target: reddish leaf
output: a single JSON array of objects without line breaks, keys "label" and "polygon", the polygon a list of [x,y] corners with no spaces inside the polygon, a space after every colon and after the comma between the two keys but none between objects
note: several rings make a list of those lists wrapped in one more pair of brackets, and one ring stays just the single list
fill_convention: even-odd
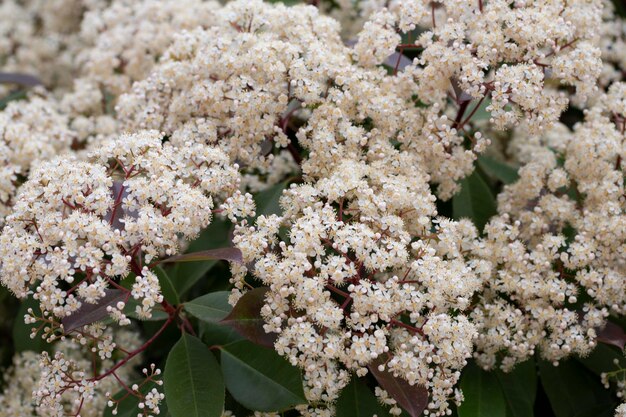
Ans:
[{"label": "reddish leaf", "polygon": [[83,302],[80,308],[72,314],[62,320],[65,332],[68,333],[74,330],[104,319],[108,317],[107,307],[116,305],[120,301],[124,301],[126,294],[125,292],[117,289],[105,289],[106,295],[94,304]]},{"label": "reddish leaf", "polygon": [[418,385],[411,386],[408,382],[401,378],[397,378],[391,373],[386,370],[380,371],[377,366],[385,363],[385,358],[380,357],[368,365],[370,371],[376,379],[380,386],[387,391],[392,398],[412,417],[419,417],[426,408],[428,404],[428,392],[425,387]]},{"label": "reddish leaf", "polygon": [[616,324],[608,321],[604,328],[598,331],[597,340],[602,343],[617,346],[620,350],[624,350],[626,343],[626,334],[620,326]]},{"label": "reddish leaf", "polygon": [[32,75],[19,73],[0,72],[0,84],[16,84],[24,86],[34,86],[42,84],[40,80],[36,77]]},{"label": "reddish leaf", "polygon": [[243,262],[242,252],[236,248],[229,247],[223,248],[213,249],[191,253],[175,256],[162,260],[161,263],[187,262],[191,262],[213,260],[225,260],[239,263]]},{"label": "reddish leaf", "polygon": [[221,322],[222,323],[232,327],[239,333],[251,341],[257,344],[269,347],[273,347],[276,338],[276,334],[270,333],[266,333],[263,326],[265,322],[260,313],[264,303],[265,295],[269,288],[267,287],[262,287],[251,290],[244,294],[231,311]]}]

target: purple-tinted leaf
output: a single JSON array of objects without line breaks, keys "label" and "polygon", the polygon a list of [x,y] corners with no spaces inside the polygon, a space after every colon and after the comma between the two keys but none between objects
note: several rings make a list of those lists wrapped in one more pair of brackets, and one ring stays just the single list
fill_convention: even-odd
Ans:
[{"label": "purple-tinted leaf", "polygon": [[[412,64],[412,60],[402,54],[398,52],[394,52],[384,60],[383,64],[389,67],[394,68],[397,66],[398,71],[402,71],[408,66]],[[345,42],[346,46],[353,48],[357,43],[357,39],[350,39]]]},{"label": "purple-tinted leaf", "polygon": [[36,77],[28,74],[18,73],[0,72],[0,84],[16,84],[24,86],[34,86],[42,84],[40,80]]},{"label": "purple-tinted leaf", "polygon": [[618,325],[608,321],[604,328],[598,331],[598,335],[597,340],[602,343],[612,345],[617,347],[623,351],[626,344],[626,334],[622,328]]},{"label": "purple-tinted leaf", "polygon": [[273,347],[277,335],[273,333],[266,333],[263,327],[265,322],[261,315],[261,310],[264,304],[265,295],[269,288],[267,287],[262,287],[251,290],[244,294],[231,311],[220,323],[233,327],[239,333],[251,341],[257,344],[269,347]]},{"label": "purple-tinted leaf", "polygon": [[400,71],[402,71],[408,66],[412,64],[412,60],[402,54],[398,52],[394,52],[393,54],[386,58],[383,64],[394,69],[396,68]]},{"label": "purple-tinted leaf", "polygon": [[126,294],[124,291],[116,289],[106,289],[105,291],[106,295],[99,300],[94,304],[83,302],[79,309],[69,316],[64,318],[62,322],[66,333],[104,319],[108,317],[107,307],[116,305],[120,301],[124,301]]},{"label": "purple-tinted leaf", "polygon": [[213,249],[191,253],[171,257],[160,261],[163,263],[188,262],[215,260],[224,260],[241,263],[243,262],[243,257],[241,251],[236,248],[229,247],[227,248],[223,248]]},{"label": "purple-tinted leaf", "polygon": [[401,378],[394,377],[388,370],[380,371],[377,366],[385,363],[385,358],[382,356],[368,365],[370,371],[376,379],[380,386],[387,391],[392,398],[412,417],[419,417],[426,408],[428,404],[428,392],[425,387],[418,385],[411,386],[408,382]]},{"label": "purple-tinted leaf", "polygon": [[454,91],[456,99],[456,102],[460,104],[460,103],[468,101],[471,101],[473,97],[462,89],[457,79],[453,77],[450,81]]}]

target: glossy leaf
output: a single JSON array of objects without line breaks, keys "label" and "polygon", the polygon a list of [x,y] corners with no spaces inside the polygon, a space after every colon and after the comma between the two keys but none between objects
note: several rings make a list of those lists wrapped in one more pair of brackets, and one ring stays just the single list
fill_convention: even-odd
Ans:
[{"label": "glossy leaf", "polygon": [[537,382],[536,366],[533,358],[522,363],[517,364],[513,370],[506,373],[499,370],[494,371],[502,389],[507,408],[507,416],[512,417],[533,417],[533,409],[535,401]]},{"label": "glossy leaf", "polygon": [[392,398],[412,417],[419,417],[428,405],[428,392],[425,387],[418,385],[410,385],[405,379],[394,377],[388,370],[380,371],[377,367],[386,361],[382,356],[368,365],[368,368],[375,378],[380,386],[387,391]]},{"label": "glossy leaf", "polygon": [[154,267],[154,272],[158,278],[162,293],[165,300],[172,304],[176,305],[180,304],[180,299],[175,287],[171,278],[165,270],[159,266]]},{"label": "glossy leaf", "polygon": [[626,332],[618,325],[609,321],[606,323],[605,327],[598,331],[597,340],[602,343],[612,345],[617,347],[623,351],[626,344]]},{"label": "glossy leaf", "polygon": [[105,296],[100,299],[94,304],[83,302],[80,308],[71,315],[67,317],[63,318],[62,322],[66,333],[109,317],[107,310],[108,306],[115,306],[118,302],[122,301],[126,298],[126,294],[124,291],[116,289],[105,289]]},{"label": "glossy leaf", "polygon": [[[576,358],[576,359],[592,372],[599,376],[603,373],[610,372],[617,370],[618,366],[622,368],[626,368],[626,358],[622,352],[613,346],[602,344],[598,344],[594,350],[588,356]],[[616,360],[619,365],[615,365]]]},{"label": "glossy leaf", "polygon": [[556,417],[577,417],[593,413],[597,416],[603,414],[598,411],[604,405],[615,408],[610,393],[602,387],[598,378],[585,369],[581,364],[573,360],[563,361],[556,367],[546,361],[539,361],[540,381],[549,399],[553,411]]},{"label": "glossy leaf", "polygon": [[280,215],[282,211],[279,204],[280,198],[284,189],[287,188],[288,182],[284,181],[256,194],[254,198],[256,205],[256,212],[257,216],[262,215],[266,215],[276,214]]},{"label": "glossy leaf", "polygon": [[231,395],[240,403],[251,410],[262,411],[277,411],[291,408],[296,405],[306,403],[300,370],[292,365],[272,349],[263,348],[244,340],[227,345],[222,348],[221,360],[225,383]]},{"label": "glossy leaf", "polygon": [[35,76],[29,74],[8,72],[0,72],[0,84],[15,84],[28,87],[34,86],[42,84],[40,79]]},{"label": "glossy leaf", "polygon": [[41,316],[38,301],[31,298],[27,298],[22,301],[19,309],[13,323],[12,334],[13,342],[13,346],[16,352],[28,351],[29,350],[40,352],[44,351],[45,344],[40,332],[34,339],[31,339],[31,329],[39,326],[41,324],[26,324],[24,321],[24,317],[27,313],[29,308],[32,308],[35,313]]},{"label": "glossy leaf", "polygon": [[[136,417],[142,413],[142,411],[139,407],[139,398],[131,395],[127,395],[128,393],[124,388],[112,396],[116,400],[121,400],[117,407],[117,414],[112,414],[116,407],[106,407],[104,411],[103,417]],[[148,382],[138,389],[144,395],[155,387],[160,391],[163,390],[153,382]],[[165,417],[169,416],[166,402],[164,399],[159,406],[160,412],[159,417]],[[137,383],[139,384],[143,381],[139,381]]]},{"label": "glossy leaf", "polygon": [[264,298],[268,288],[266,287],[261,287],[249,291],[242,296],[233,309],[221,322],[236,329],[240,334],[249,340],[257,344],[269,347],[273,347],[276,335],[272,333],[270,334],[266,333],[263,327],[265,323],[261,315],[261,310],[264,304]]},{"label": "glossy leaf", "polygon": [[517,169],[512,166],[491,157],[483,155],[478,157],[478,164],[483,171],[490,176],[495,178],[506,184],[511,184],[519,179]]},{"label": "glossy leaf", "polygon": [[241,263],[243,262],[242,254],[239,249],[231,247],[227,247],[225,248],[219,248],[173,256],[162,260],[161,263],[195,262],[201,261],[222,260]]},{"label": "glossy leaf", "polygon": [[336,403],[336,417],[371,417],[375,415],[382,417],[390,415],[380,404],[373,393],[361,379],[353,377],[349,385],[342,390],[341,394]]},{"label": "glossy leaf", "polygon": [[[169,274],[179,295],[182,296],[213,268],[219,262],[213,259],[211,260],[192,262],[184,262],[176,263]],[[231,245],[229,240],[230,224],[225,221],[215,218],[206,230],[204,230],[197,239],[190,243],[187,252],[191,253],[211,249],[223,247]]]},{"label": "glossy leaf", "polygon": [[474,171],[470,176],[460,181],[461,189],[458,193],[454,195],[452,201],[454,219],[468,218],[472,220],[479,230],[482,230],[490,217],[496,214],[496,204],[495,199],[491,191],[478,172]]},{"label": "glossy leaf", "polygon": [[164,375],[164,387],[169,411],[173,417],[221,417],[224,408],[225,398],[225,389],[219,365],[211,352],[199,339],[184,333],[181,338],[172,349],[167,358]]},{"label": "glossy leaf", "polygon": [[215,323],[225,318],[232,310],[232,308],[228,302],[228,299],[230,292],[226,291],[220,291],[211,293],[205,295],[185,303],[184,308],[188,313],[201,320],[206,322]]},{"label": "glossy leaf", "polygon": [[463,371],[461,379],[460,386],[463,391],[465,400],[458,409],[458,413],[459,417],[506,417],[506,405],[504,395],[497,378],[492,372],[487,372],[481,369],[475,363],[470,363]]}]

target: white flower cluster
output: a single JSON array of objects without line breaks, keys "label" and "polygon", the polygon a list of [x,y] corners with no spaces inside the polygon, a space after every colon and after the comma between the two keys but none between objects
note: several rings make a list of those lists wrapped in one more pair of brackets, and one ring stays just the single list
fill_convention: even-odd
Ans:
[{"label": "white flower cluster", "polygon": [[[70,158],[60,158],[40,165],[21,188],[12,212],[0,237],[0,278],[3,284],[20,297],[30,295],[32,287],[43,311],[63,319],[85,303],[96,303],[116,281],[127,276],[131,269],[136,276],[131,295],[142,302],[136,312],[142,317],[149,317],[152,306],[162,301],[158,281],[153,272],[142,265],[163,254],[171,255],[178,251],[179,236],[190,240],[211,222],[213,204],[212,195],[229,195],[237,190],[239,178],[236,167],[230,165],[227,156],[218,149],[196,144],[180,149],[162,143],[162,135],[154,130],[123,136],[102,146],[85,162]],[[123,322],[125,318],[118,314],[114,317]]]},{"label": "white flower cluster", "polygon": [[626,261],[623,255],[626,251],[626,200],[624,196],[624,159],[626,155],[624,132],[626,84],[618,83],[611,86],[608,93],[600,98],[597,105],[586,111],[585,120],[571,133],[561,131],[542,140],[516,141],[515,146],[523,149],[528,162],[519,170],[520,180],[505,188],[498,198],[500,214],[491,220],[485,230],[486,236],[477,247],[476,255],[494,264],[494,273],[481,297],[480,307],[473,312],[473,321],[482,328],[477,343],[477,356],[485,367],[493,367],[499,353],[506,352],[501,365],[507,369],[533,354],[537,346],[546,359],[557,361],[573,352],[586,355],[595,345],[596,329],[602,327],[609,314],[622,315],[626,314]]},{"label": "white flower cluster", "polygon": [[[119,382],[112,376],[103,379],[94,384],[86,375],[86,371],[92,368],[91,358],[87,356],[78,341],[67,339],[54,346],[55,353],[51,355],[44,354],[43,362],[39,353],[27,351],[15,355],[12,367],[5,374],[4,382],[6,387],[0,395],[0,417],[53,417],[64,416],[74,411],[83,399],[79,414],[84,417],[100,417],[108,402],[107,393],[120,391]],[[115,334],[116,340],[130,350],[139,346],[136,332],[119,330]],[[116,371],[116,376],[124,381],[134,377],[132,367],[127,367]],[[61,377],[69,372],[75,380],[81,380],[81,385],[77,388],[66,386],[68,380]],[[102,361],[103,367],[109,367],[114,363],[110,358]],[[41,403],[32,398],[33,391],[42,398]],[[140,358],[136,357],[131,361],[130,365],[136,365]]]},{"label": "white flower cluster", "polygon": [[[36,297],[43,313],[28,312],[26,321],[43,323],[43,336],[49,341],[66,338],[62,320],[120,290],[124,297],[106,309],[116,323],[127,326],[126,306],[133,297],[136,317],[147,318],[160,303],[173,321],[177,313],[163,298],[153,264],[180,251],[181,240],[194,239],[218,212],[237,224],[233,239],[247,262],[232,265],[235,303],[254,279],[269,287],[262,312],[268,332],[277,334],[276,350],[304,371],[308,405],[297,408],[306,416],[332,416],[333,404],[354,373],[386,372],[429,390],[428,414],[448,415],[450,402],[463,398],[454,386],[472,353],[484,367],[509,369],[538,351],[554,363],[572,353],[586,354],[596,345],[596,331],[610,315],[626,315],[626,199],[624,195],[626,104],[624,24],[602,0],[467,1],[451,0],[336,0],[331,14],[350,17],[344,26],[314,7],[271,5],[258,0],[237,0],[225,4],[199,0],[6,0],[0,7],[0,53],[1,71],[28,71],[41,77],[51,93],[34,92],[0,112],[0,282],[20,297]],[[101,405],[102,383],[89,376],[82,358],[69,356],[63,344],[55,354],[43,355],[41,381],[36,389],[17,368],[31,368],[33,358],[16,359],[16,390],[36,390],[38,412],[22,394],[0,396],[10,415],[60,416],[78,402]],[[498,213],[480,235],[470,220],[453,221],[438,215],[437,200],[450,200],[491,141],[491,135],[520,168],[520,179],[498,195]],[[121,342],[100,324],[71,329],[69,337],[111,368]],[[256,215],[251,194],[286,180],[297,182],[282,194],[283,215],[259,216],[252,224],[240,219]],[[585,109],[585,120],[572,131],[557,121],[570,103]],[[163,395],[155,390],[143,395],[133,386],[145,415],[158,414]],[[401,409],[379,386],[375,394],[397,414]],[[483,110],[491,114],[478,123],[472,117]],[[149,380],[159,373],[152,368],[143,372]],[[130,276],[129,288],[118,285]],[[496,133],[514,125],[513,132]]]},{"label": "white flower cluster", "polygon": [[0,229],[4,222],[4,217],[10,213],[18,186],[22,178],[28,177],[31,167],[36,166],[39,162],[48,160],[69,150],[76,136],[67,127],[67,118],[60,113],[53,100],[49,100],[43,97],[32,96],[30,100],[25,104],[17,102],[10,103],[4,111],[0,112]]},{"label": "white flower cluster", "polygon": [[[254,226],[237,228],[233,242],[242,250],[246,262],[254,264],[252,274],[270,288],[262,314],[266,320],[266,331],[279,333],[275,349],[304,370],[308,401],[332,403],[349,380],[349,370],[363,376],[369,366],[376,366],[408,381],[429,388],[430,397],[429,409],[435,415],[444,415],[461,369],[472,352],[475,329],[463,312],[490,272],[488,262],[465,259],[478,232],[469,221],[457,222],[435,217],[434,197],[428,189],[427,176],[407,154],[396,152],[370,162],[342,161],[329,176],[312,185],[292,186],[282,198],[285,216],[260,216]],[[246,267],[234,267],[236,286],[243,289]],[[282,242],[277,235],[282,224],[289,227],[289,238]]]}]

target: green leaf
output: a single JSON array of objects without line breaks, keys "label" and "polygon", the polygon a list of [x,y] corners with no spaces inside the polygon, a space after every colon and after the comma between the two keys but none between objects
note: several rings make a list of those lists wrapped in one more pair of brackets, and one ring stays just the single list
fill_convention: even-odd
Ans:
[{"label": "green leaf", "polygon": [[229,291],[219,291],[217,292],[210,293],[195,299],[184,304],[184,309],[193,316],[205,322],[216,323],[223,319],[232,311],[232,307],[228,303]]},{"label": "green leaf", "polygon": [[465,399],[458,409],[458,413],[459,417],[506,417],[506,405],[503,392],[494,373],[485,371],[481,369],[474,363],[470,363],[463,371],[460,384]]},{"label": "green leaf", "polygon": [[0,110],[4,110],[10,102],[24,99],[27,97],[26,90],[20,90],[13,92],[1,98],[0,99]]},{"label": "green leaf", "polygon": [[453,212],[454,219],[470,218],[481,232],[490,217],[496,214],[496,203],[493,194],[476,169],[470,176],[460,181],[461,189],[458,193],[454,195],[452,200]]},{"label": "green leaf", "polygon": [[371,417],[375,415],[382,417],[390,415],[377,400],[375,396],[361,379],[353,377],[349,385],[343,389],[340,396],[337,401],[336,406],[336,417]]},{"label": "green leaf", "polygon": [[42,352],[45,346],[43,339],[41,337],[41,332],[33,339],[30,338],[32,328],[40,326],[40,323],[30,324],[26,324],[24,321],[24,317],[27,313],[29,308],[32,308],[37,315],[41,316],[38,301],[31,298],[27,298],[22,301],[13,325],[12,333],[15,352],[31,351]]},{"label": "green leaf", "polygon": [[198,324],[199,336],[204,343],[209,346],[220,346],[246,339],[232,327],[215,323],[204,322],[200,321]]},{"label": "green leaf", "polygon": [[239,249],[232,247],[227,247],[223,248],[219,248],[196,252],[188,253],[167,258],[161,261],[161,263],[197,262],[202,261],[224,260],[234,262],[242,263],[243,261],[242,253]]},{"label": "green leaf", "polygon": [[282,195],[283,190],[287,188],[289,181],[284,181],[258,193],[254,197],[256,205],[256,212],[257,216],[263,215],[267,216],[268,215],[275,214],[280,215],[282,211],[279,204],[279,200]]},{"label": "green leaf", "polygon": [[[480,105],[476,112],[472,116],[470,120],[474,122],[484,120],[489,120],[491,117],[491,113],[485,109],[491,104],[491,98],[485,98]],[[474,107],[470,107],[472,110],[468,111],[472,112]],[[472,103],[472,106],[475,106],[476,104]],[[479,102],[474,100],[475,103]]]},{"label": "green leaf", "polygon": [[199,339],[184,333],[181,338],[172,349],[167,358],[164,375],[164,385],[169,411],[173,417],[221,417],[224,408],[225,398],[225,389],[219,365],[211,352]]},{"label": "green leaf", "polygon": [[537,382],[536,368],[534,359],[531,359],[517,365],[511,372],[505,373],[499,370],[495,372],[503,392],[507,407],[507,416],[512,417],[533,417],[533,409],[535,401]]},{"label": "green leaf", "polygon": [[[196,262],[185,262],[177,263],[170,273],[175,287],[179,295],[182,296],[213,268],[217,264],[217,260],[213,259]],[[209,227],[202,232],[199,238],[190,243],[187,253],[191,253],[228,246],[229,244],[229,236],[231,225],[225,221],[214,218]]]},{"label": "green leaf", "polygon": [[517,181],[519,177],[517,169],[505,163],[484,155],[478,156],[478,164],[483,171],[490,176],[495,178],[506,184],[510,184]]},{"label": "green leaf", "polygon": [[237,401],[249,409],[259,411],[277,411],[291,408],[296,405],[306,403],[300,371],[279,355],[272,349],[263,348],[244,340],[227,345],[222,348],[222,368],[227,389]]},{"label": "green leaf", "polygon": [[602,344],[598,344],[594,350],[587,356],[576,359],[583,364],[587,369],[599,376],[603,373],[617,370],[618,368],[615,364],[616,360],[621,368],[626,368],[626,359],[622,351],[615,348],[615,347]]},{"label": "green leaf", "polygon": [[579,363],[573,360],[559,362],[559,366],[553,366],[550,362],[542,361],[538,362],[541,383],[547,395],[554,413],[558,417],[575,417],[597,413],[593,415],[599,416],[598,409],[604,409],[603,404],[614,409],[615,405],[609,392],[602,387],[598,378],[591,373]]},{"label": "green leaf", "polygon": [[[120,401],[117,407],[117,412],[114,416],[113,411],[116,407],[106,407],[103,414],[103,417],[136,417],[142,413],[142,411],[139,407],[139,398],[132,395],[128,395],[128,392],[124,388],[112,396],[114,399]],[[156,387],[160,391],[158,386],[153,382],[148,382],[139,388],[139,391],[144,395]],[[167,417],[169,414],[166,402],[164,399],[159,406],[160,412],[159,417]],[[137,381],[138,385],[143,381]],[[132,384],[128,384],[130,387]]]},{"label": "green leaf", "polygon": [[162,293],[166,301],[172,304],[176,305],[180,304],[180,299],[172,280],[166,271],[160,266],[156,266],[154,269],[154,272],[158,278]]},{"label": "green leaf", "polygon": [[268,290],[268,287],[260,287],[246,292],[239,300],[233,309],[220,323],[233,327],[243,336],[254,343],[268,347],[273,347],[277,335],[273,333],[269,334],[264,331],[265,321],[261,315],[261,310],[264,304],[265,294]]}]

